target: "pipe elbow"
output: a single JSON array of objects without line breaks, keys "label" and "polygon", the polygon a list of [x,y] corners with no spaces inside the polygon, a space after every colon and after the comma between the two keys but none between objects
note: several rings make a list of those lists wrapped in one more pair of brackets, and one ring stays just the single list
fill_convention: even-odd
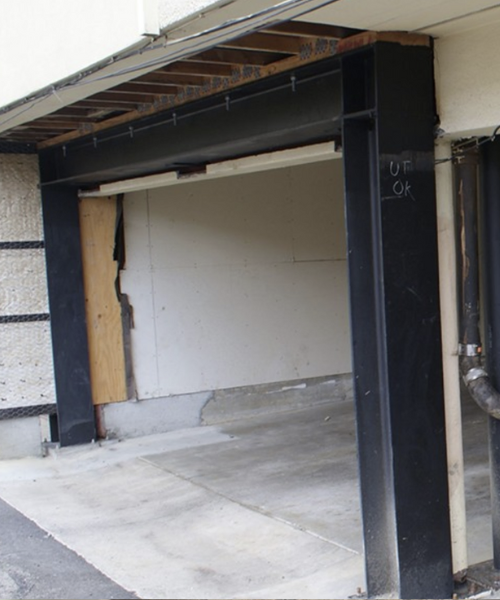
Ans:
[{"label": "pipe elbow", "polygon": [[464,382],[472,397],[481,409],[493,418],[500,420],[500,394],[494,387],[487,372],[482,366],[479,356],[472,357],[462,356],[460,362],[460,369]]}]

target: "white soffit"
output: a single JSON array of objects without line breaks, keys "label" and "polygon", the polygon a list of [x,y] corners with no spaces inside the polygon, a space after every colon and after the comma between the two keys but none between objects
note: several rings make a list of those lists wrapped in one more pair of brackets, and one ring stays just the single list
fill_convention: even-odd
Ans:
[{"label": "white soffit", "polygon": [[302,20],[377,31],[405,31],[425,33],[437,37],[454,34],[495,21],[500,19],[500,2],[496,0],[352,0],[337,0],[337,2],[298,18]]},{"label": "white soffit", "polygon": [[203,181],[236,175],[240,175],[323,161],[342,157],[340,152],[336,150],[333,142],[327,142],[293,149],[261,154],[207,165],[206,171],[187,175],[180,174],[176,172],[170,172],[131,179],[101,185],[98,189],[80,192],[79,197],[104,197],[120,193],[127,193],[179,184]]}]

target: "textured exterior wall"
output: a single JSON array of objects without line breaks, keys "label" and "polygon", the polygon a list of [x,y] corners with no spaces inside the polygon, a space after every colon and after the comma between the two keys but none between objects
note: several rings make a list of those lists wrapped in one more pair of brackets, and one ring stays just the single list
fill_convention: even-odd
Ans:
[{"label": "textured exterior wall", "polygon": [[41,204],[38,186],[39,181],[37,157],[33,155],[0,154],[0,208],[1,212],[0,227],[0,242],[43,240],[43,233],[41,214]]},{"label": "textured exterior wall", "polygon": [[33,155],[0,154],[0,380],[0,419],[6,416],[35,414],[43,406],[54,405],[55,397],[50,330],[42,228],[37,157]]},{"label": "textured exterior wall", "polygon": [[126,270],[122,272],[122,291],[128,294],[134,309],[135,327],[132,331],[132,352],[139,399],[344,373],[351,371],[344,220],[342,165],[340,160],[331,161],[129,194],[125,199]]},{"label": "textured exterior wall", "polygon": [[450,138],[455,139],[464,136],[490,134],[500,123],[500,114],[498,108],[498,99],[500,92],[498,41],[500,28],[498,22],[472,28],[468,31],[435,40],[436,95],[442,131]]}]

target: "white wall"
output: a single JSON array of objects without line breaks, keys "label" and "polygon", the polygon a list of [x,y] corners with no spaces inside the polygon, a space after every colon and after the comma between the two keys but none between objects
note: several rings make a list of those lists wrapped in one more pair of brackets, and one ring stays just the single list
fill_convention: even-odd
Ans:
[{"label": "white wall", "polygon": [[180,2],[177,0],[158,0],[159,3],[158,8],[160,29],[164,29],[182,20],[199,11],[217,6],[221,4],[227,4],[227,0],[184,0]]},{"label": "white wall", "polygon": [[436,90],[441,127],[449,138],[457,138],[462,136],[492,133],[493,129],[500,124],[500,111],[498,99],[500,98],[500,79],[498,75],[500,67],[500,56],[498,50],[498,42],[500,34],[500,21],[493,21],[488,24],[472,28],[466,32],[437,39],[435,45]]},{"label": "white wall", "polygon": [[126,48],[142,41],[146,26],[146,16],[151,12],[149,4],[153,1],[157,12],[157,0],[6,0],[0,4],[0,79],[0,106],[13,102],[42,88],[87,68]]},{"label": "white wall", "polygon": [[122,274],[122,290],[129,294],[134,310],[135,327],[132,331],[133,359],[139,398],[145,398],[350,372],[350,352],[341,160],[330,160],[325,162],[129,194],[125,198],[126,269]]}]

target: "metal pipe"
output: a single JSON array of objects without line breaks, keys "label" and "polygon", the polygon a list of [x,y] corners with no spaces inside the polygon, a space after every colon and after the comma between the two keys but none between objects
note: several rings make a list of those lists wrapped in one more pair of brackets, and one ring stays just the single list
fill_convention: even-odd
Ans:
[{"label": "metal pipe", "polygon": [[[496,140],[481,146],[481,211],[482,247],[484,275],[483,280],[484,298],[483,307],[487,326],[485,340],[487,369],[494,386],[498,389],[500,385],[500,344],[496,341],[500,339],[500,272],[498,260],[500,252],[500,141]],[[494,567],[500,570],[500,420],[489,418],[490,479]]]},{"label": "metal pipe", "polygon": [[459,361],[462,377],[472,397],[485,412],[496,419],[500,419],[500,395],[493,385],[482,363],[481,357],[482,351],[479,324],[479,269],[478,230],[478,157],[477,148],[466,148],[455,154],[454,163],[460,249],[459,256],[459,266],[461,278],[459,288],[461,295],[461,317],[459,323]]}]

